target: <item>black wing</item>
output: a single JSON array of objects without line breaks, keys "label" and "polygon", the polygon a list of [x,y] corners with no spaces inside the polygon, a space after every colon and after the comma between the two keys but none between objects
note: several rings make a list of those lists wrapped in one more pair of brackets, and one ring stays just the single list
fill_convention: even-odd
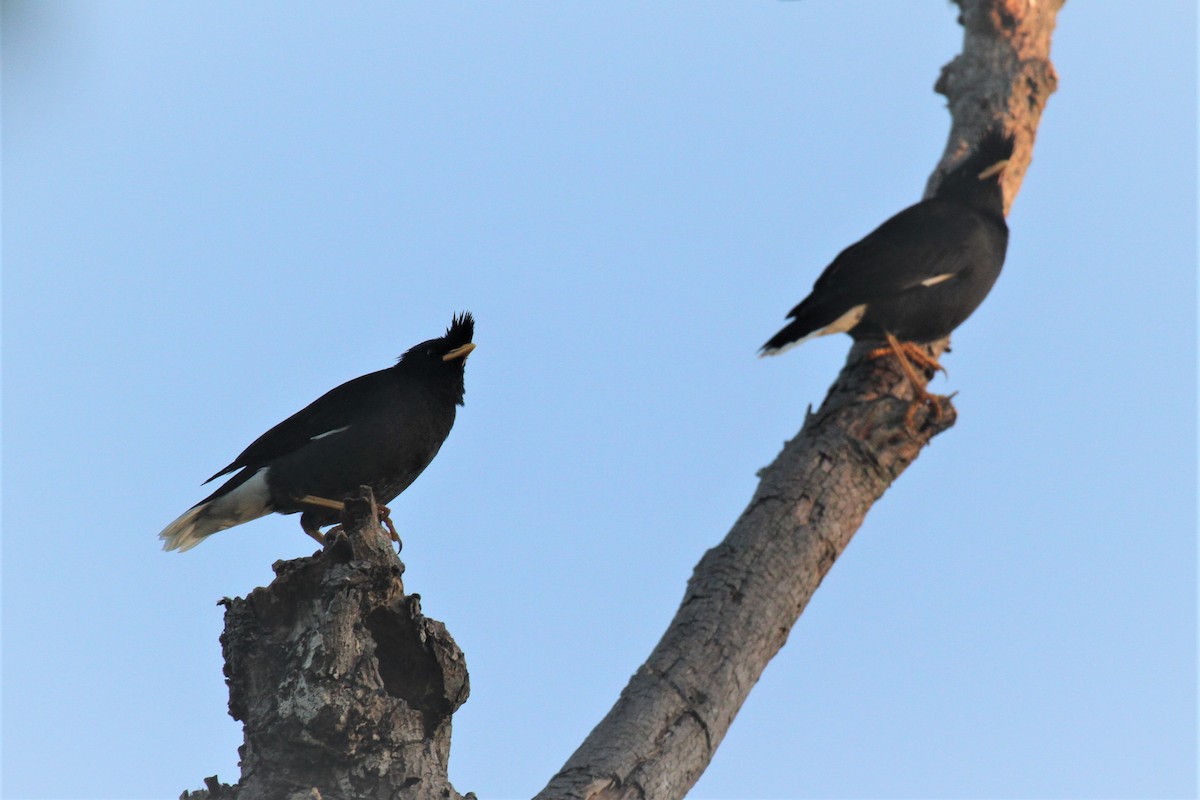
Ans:
[{"label": "black wing", "polygon": [[[848,307],[882,296],[891,296],[918,286],[923,282],[945,275],[953,275],[970,265],[962,256],[964,247],[985,230],[987,223],[977,212],[935,198],[910,207],[890,218],[861,240],[842,251],[814,283],[812,298],[838,298]],[[801,311],[802,303],[791,311],[792,316]]]},{"label": "black wing", "polygon": [[205,481],[207,483],[219,477],[246,467],[260,467],[275,459],[299,449],[315,438],[349,426],[356,419],[361,419],[363,411],[377,406],[380,400],[395,390],[395,375],[390,368],[356,378],[331,390],[300,411],[292,415],[263,434],[252,443],[229,465]]}]

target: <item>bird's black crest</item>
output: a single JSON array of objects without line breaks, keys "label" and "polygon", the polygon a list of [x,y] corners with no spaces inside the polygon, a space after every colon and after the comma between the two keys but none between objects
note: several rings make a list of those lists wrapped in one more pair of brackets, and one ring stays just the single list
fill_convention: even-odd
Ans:
[{"label": "bird's black crest", "polygon": [[453,316],[451,324],[443,336],[422,342],[412,347],[399,358],[399,362],[415,363],[414,359],[436,355],[440,362],[441,356],[462,346],[472,342],[474,330],[474,320],[471,312],[464,312]]},{"label": "bird's black crest", "polygon": [[992,173],[986,181],[980,177],[988,168],[1011,158],[1014,148],[1014,137],[1005,132],[1001,123],[995,123],[976,141],[969,153],[944,175],[936,189],[936,196],[979,208],[1000,209],[997,213],[1002,213],[1002,195],[999,191],[1001,172]]},{"label": "bird's black crest", "polygon": [[447,330],[444,338],[449,348],[452,349],[473,342],[474,322],[473,316],[469,311],[453,316],[451,324]]},{"label": "bird's black crest", "polygon": [[973,159],[986,166],[1011,157],[1014,150],[1015,140],[1013,135],[1006,132],[1001,124],[997,123],[990,128],[981,138],[973,149]]},{"label": "bird's black crest", "polygon": [[1005,132],[1002,124],[996,123],[985,132],[972,148],[968,155],[954,167],[947,176],[946,181],[962,181],[970,185],[977,176],[979,172],[996,163],[1011,157],[1014,149],[1014,136]]}]

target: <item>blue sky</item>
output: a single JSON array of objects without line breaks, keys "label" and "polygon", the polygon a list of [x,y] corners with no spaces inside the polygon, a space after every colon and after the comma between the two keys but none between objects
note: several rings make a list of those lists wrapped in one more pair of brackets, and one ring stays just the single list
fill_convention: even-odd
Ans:
[{"label": "blue sky", "polygon": [[[269,582],[271,562],[312,552],[294,517],[272,517],[220,534],[185,555],[160,553],[157,531],[208,492],[198,485],[264,430],[340,382],[383,366],[469,308],[479,320],[464,409],[440,456],[393,508],[405,542],[406,584],[467,652],[473,695],[456,716],[450,776],[458,789],[497,799],[534,794],[601,717],[669,621],[693,565],[739,515],[765,466],[834,379],[850,340],[834,336],[766,361],[754,353],[839,249],[918,197],[944,146],[949,117],[931,85],[961,44],[952,4],[795,2],[523,3],[5,3],[3,8],[3,796],[15,798],[168,798],[214,774],[235,780],[240,727],[227,716],[216,601]],[[1052,53],[1060,75],[1013,215],[1008,264],[990,298],[956,334],[939,390],[958,392],[959,424],[936,441],[873,510],[754,691],[692,797],[1185,797],[1196,793],[1196,8],[1185,1],[1125,6],[1074,1],[1062,11]]]}]

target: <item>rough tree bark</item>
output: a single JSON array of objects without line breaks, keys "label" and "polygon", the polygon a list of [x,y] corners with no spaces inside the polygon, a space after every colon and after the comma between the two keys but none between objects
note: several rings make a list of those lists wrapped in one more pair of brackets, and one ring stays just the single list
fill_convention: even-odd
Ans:
[{"label": "rough tree bark", "polygon": [[329,536],[324,549],[313,556],[274,564],[276,579],[242,599],[225,599],[225,631],[221,638],[230,693],[229,714],[244,724],[240,782],[231,787],[214,778],[206,780],[207,790],[183,794],[183,798],[255,800],[463,800],[447,780],[452,714],[466,700],[469,689],[464,656],[442,624],[422,616],[418,595],[405,595],[402,581],[403,565],[380,527],[369,487],[363,487],[361,496],[348,501],[342,532]]},{"label": "rough tree bark", "polygon": [[[669,800],[683,797],[703,772],[748,694],[871,507],[933,437],[955,423],[955,409],[946,401],[940,419],[919,411],[914,432],[903,421],[914,391],[890,359],[865,359],[868,346],[856,344],[819,410],[808,415],[799,433],[760,475],[761,485],[725,540],[703,556],[688,584],[681,607],[647,662],[638,669],[614,706],[541,793],[538,800],[639,798]],[[417,596],[404,596],[400,562],[378,528],[369,499],[348,508],[346,530],[314,557],[279,563],[271,586],[227,602],[224,649],[232,715],[245,724],[241,782],[231,787],[210,777],[207,790],[184,794],[184,798],[405,798],[460,798],[446,779],[451,715],[467,697],[464,657],[442,625],[421,616]],[[953,120],[945,156],[930,180],[927,196],[951,164],[997,119],[1016,135],[1015,156],[1003,179],[1009,205],[1029,164],[1038,120],[1056,81],[1049,57],[1050,39],[1062,0],[957,0],[965,33],[962,53],[944,68],[935,88],[947,97]]]},{"label": "rough tree bark", "polygon": [[[680,610],[645,664],[636,672],[614,706],[536,799],[673,800],[683,797],[703,772],[764,667],[785,642],[794,623],[875,502],[931,439],[954,423],[954,410],[939,419],[919,415],[916,435],[906,430],[903,418],[914,393],[890,359],[866,360],[869,345],[856,345],[823,403],[767,469],[750,503],[724,541],[704,555],[689,582]],[[996,119],[1017,135],[1015,153],[1004,179],[1007,210],[1030,163],[1035,128],[1057,80],[1049,56],[1051,35],[1062,0],[958,0],[964,32],[963,50],[943,71],[935,89],[948,97],[953,123],[946,154],[925,191],[928,197],[948,169]],[[947,346],[944,341],[931,346],[936,355]]]}]

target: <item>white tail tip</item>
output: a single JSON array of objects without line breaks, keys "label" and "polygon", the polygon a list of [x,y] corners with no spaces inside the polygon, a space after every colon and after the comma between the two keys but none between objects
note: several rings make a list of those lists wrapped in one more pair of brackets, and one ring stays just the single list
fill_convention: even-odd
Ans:
[{"label": "white tail tip", "polygon": [[190,509],[169,525],[159,534],[159,538],[163,540],[163,550],[184,552],[194,547],[210,535],[220,529],[212,527],[211,520],[209,525],[204,525],[204,514],[210,505],[206,503],[194,507]]},{"label": "white tail tip", "polygon": [[213,499],[194,506],[165,528],[159,535],[165,551],[187,551],[212,534],[260,517],[272,512],[266,478],[268,468],[263,468],[232,490]]}]

